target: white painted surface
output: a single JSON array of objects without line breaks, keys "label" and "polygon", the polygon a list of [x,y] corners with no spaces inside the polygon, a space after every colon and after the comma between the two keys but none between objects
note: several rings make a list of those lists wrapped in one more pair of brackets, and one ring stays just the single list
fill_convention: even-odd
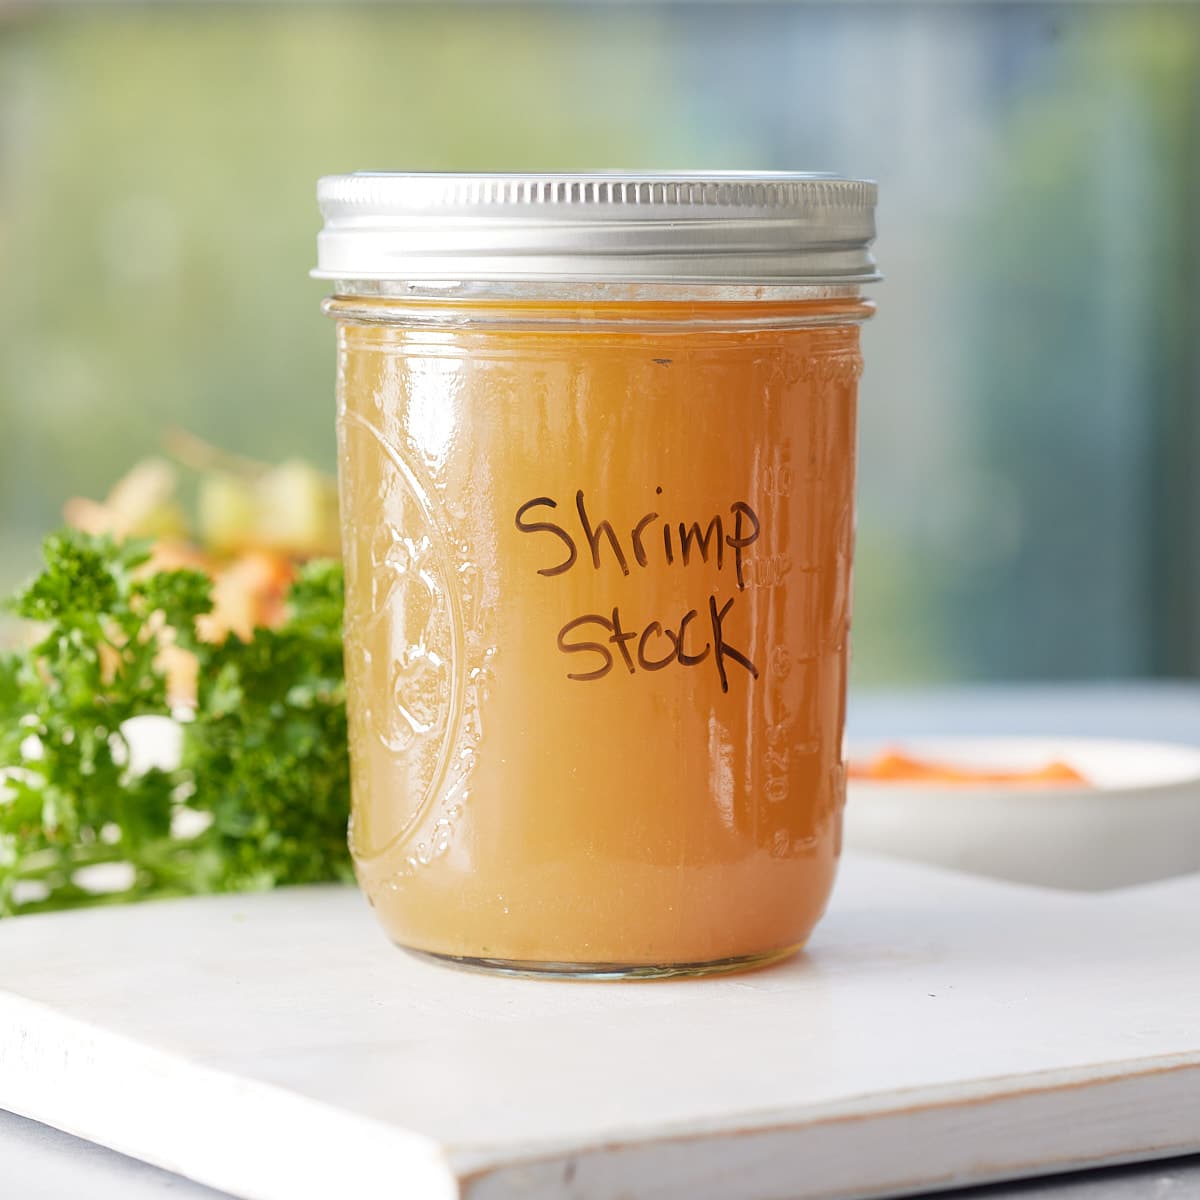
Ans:
[{"label": "white painted surface", "polygon": [[1192,746],[1110,739],[911,737],[878,742],[852,742],[848,751],[853,762],[868,763],[882,750],[895,748],[919,759],[979,770],[1035,770],[1055,761],[1067,763],[1088,778],[1088,786],[851,781],[845,833],[846,846],[1015,881],[1086,890],[1120,887],[1200,871],[1200,750]]},{"label": "white painted surface", "polygon": [[228,1196],[146,1164],[118,1155],[107,1148],[78,1139],[41,1124],[0,1110],[0,1195],[6,1200],[227,1200]]},{"label": "white painted surface", "polygon": [[299,1200],[320,1196],[513,1196],[812,1197],[887,1194],[1200,1149],[1200,878],[1090,896],[989,882],[913,865],[858,859],[847,864],[831,913],[804,958],[754,976],[618,986],[496,979],[454,972],[408,958],[388,945],[354,891],[315,889],[16,920],[0,925],[0,1104],[254,1200]]}]

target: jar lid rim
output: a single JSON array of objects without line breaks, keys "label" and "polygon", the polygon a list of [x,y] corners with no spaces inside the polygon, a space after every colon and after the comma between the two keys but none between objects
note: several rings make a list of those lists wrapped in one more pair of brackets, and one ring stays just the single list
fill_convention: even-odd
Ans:
[{"label": "jar lid rim", "polygon": [[876,184],[822,172],[750,171],[608,171],[551,173],[363,172],[321,178],[316,191],[324,225],[318,237],[317,277],[333,279],[615,280],[625,282],[734,282],[794,285],[869,282],[880,278],[870,251],[875,235]]}]

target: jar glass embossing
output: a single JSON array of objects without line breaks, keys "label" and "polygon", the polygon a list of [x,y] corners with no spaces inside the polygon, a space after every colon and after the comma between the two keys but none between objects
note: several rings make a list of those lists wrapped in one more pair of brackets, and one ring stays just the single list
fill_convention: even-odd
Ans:
[{"label": "jar glass embossing", "polygon": [[770,961],[802,946],[827,903],[838,855],[845,780],[842,752],[852,549],[855,421],[860,322],[872,311],[860,289],[875,278],[873,184],[799,174],[355,175],[322,179],[318,275],[334,282],[325,310],[337,320],[339,473],[347,582],[346,651],[353,784],[351,846],[360,882],[396,943],[441,959],[502,971],[615,977],[720,971]]}]

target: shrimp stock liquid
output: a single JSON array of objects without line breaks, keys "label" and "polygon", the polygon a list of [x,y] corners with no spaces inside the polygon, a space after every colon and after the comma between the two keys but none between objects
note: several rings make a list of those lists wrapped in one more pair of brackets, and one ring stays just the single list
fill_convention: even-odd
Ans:
[{"label": "shrimp stock liquid", "polygon": [[326,303],[338,323],[338,424],[346,597],[346,657],[353,781],[352,851],[360,881],[392,939],[406,947],[478,965],[566,974],[648,974],[729,968],[774,958],[803,945],[828,900],[839,850],[846,777],[842,753],[850,599],[856,390],[861,368],[858,323],[869,311],[854,288],[813,290],[805,299],[445,302],[340,296]]}]

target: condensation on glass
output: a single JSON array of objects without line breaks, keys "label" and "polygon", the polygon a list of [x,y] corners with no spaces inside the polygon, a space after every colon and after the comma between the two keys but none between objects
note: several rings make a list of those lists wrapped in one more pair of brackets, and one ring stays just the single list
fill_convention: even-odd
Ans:
[{"label": "condensation on glass", "polygon": [[363,174],[322,179],[318,275],[335,282],[325,309],[337,320],[339,461],[346,574],[346,655],[353,781],[351,846],[360,882],[393,940],[438,959],[503,971],[608,977],[694,973],[751,966],[796,951],[821,915],[833,882],[846,789],[842,752],[852,559],[855,414],[864,284],[873,280],[874,186],[867,182],[798,174],[494,176]]}]

